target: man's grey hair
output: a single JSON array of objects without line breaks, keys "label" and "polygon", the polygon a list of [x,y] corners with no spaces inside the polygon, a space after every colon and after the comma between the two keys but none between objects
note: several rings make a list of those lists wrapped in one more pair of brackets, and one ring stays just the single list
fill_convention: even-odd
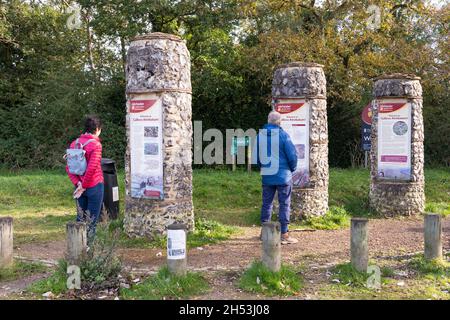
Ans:
[{"label": "man's grey hair", "polygon": [[268,116],[268,123],[271,124],[280,125],[281,123],[281,114],[279,112],[275,111],[271,111]]}]

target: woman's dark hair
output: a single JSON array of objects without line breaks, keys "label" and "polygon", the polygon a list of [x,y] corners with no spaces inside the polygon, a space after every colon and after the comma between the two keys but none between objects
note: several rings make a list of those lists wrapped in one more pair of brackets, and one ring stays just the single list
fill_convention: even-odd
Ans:
[{"label": "woman's dark hair", "polygon": [[94,115],[87,115],[85,118],[84,124],[85,128],[85,132],[90,133],[95,133],[97,129],[101,129],[102,128],[102,124],[100,119],[98,116]]}]

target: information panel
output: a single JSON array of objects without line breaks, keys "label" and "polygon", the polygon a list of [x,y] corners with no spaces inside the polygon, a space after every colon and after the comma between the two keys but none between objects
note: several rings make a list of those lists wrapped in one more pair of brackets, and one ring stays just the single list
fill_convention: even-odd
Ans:
[{"label": "information panel", "polygon": [[378,164],[377,173],[379,179],[398,180],[410,180],[411,176],[411,106],[406,99],[383,99],[378,101],[379,108],[378,121]]},{"label": "information panel", "polygon": [[164,199],[163,184],[163,148],[162,125],[162,106],[161,101],[157,96],[151,95],[143,95],[129,101],[128,105],[130,118],[129,122],[130,138],[130,159],[131,197],[135,198],[158,199]]},{"label": "information panel", "polygon": [[281,126],[289,135],[297,151],[298,160],[296,172],[293,175],[293,187],[307,187],[309,184],[309,121],[310,105],[303,99],[276,99],[274,102],[275,110],[281,114]]}]

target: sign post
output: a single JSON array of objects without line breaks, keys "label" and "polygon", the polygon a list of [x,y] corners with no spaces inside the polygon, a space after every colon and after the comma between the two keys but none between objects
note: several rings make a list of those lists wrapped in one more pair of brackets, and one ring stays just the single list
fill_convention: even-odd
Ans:
[{"label": "sign post", "polygon": [[361,126],[361,147],[364,152],[365,157],[364,158],[364,168],[368,168],[368,157],[371,147],[371,130],[372,116],[371,103],[369,103],[363,110],[361,116],[362,121]]},{"label": "sign post", "polygon": [[248,136],[243,137],[239,137],[233,136],[232,141],[231,147],[232,165],[232,171],[235,171],[236,169],[237,156],[239,148],[242,147],[246,148],[246,155],[247,171],[251,173],[251,164],[252,166],[251,159],[251,138]]},{"label": "sign post", "polygon": [[407,215],[419,214],[423,212],[425,206],[424,183],[424,151],[423,147],[424,135],[422,111],[422,88],[418,77],[405,74],[394,74],[376,78],[373,91],[374,99],[372,107],[373,116],[372,121],[371,144],[371,181],[369,197],[370,206],[379,213],[386,216]]}]

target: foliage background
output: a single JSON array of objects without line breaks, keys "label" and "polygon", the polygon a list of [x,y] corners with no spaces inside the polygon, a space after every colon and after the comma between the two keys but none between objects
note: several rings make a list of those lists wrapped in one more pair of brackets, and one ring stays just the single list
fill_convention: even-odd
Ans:
[{"label": "foliage background", "polygon": [[[0,0],[0,166],[13,168],[32,167],[46,168],[63,166],[62,155],[67,144],[81,132],[81,120],[85,113],[99,113],[105,123],[103,136],[104,156],[114,158],[123,166],[125,143],[125,129],[124,63],[129,42],[135,35],[157,31],[177,34],[186,40],[192,57],[193,120],[203,120],[203,129],[213,128],[257,128],[264,124],[269,107],[272,72],[278,64],[294,61],[310,61],[324,64],[327,77],[330,165],[343,167],[360,165],[363,157],[359,149],[361,109],[371,100],[372,78],[385,73],[400,72],[413,73],[421,77],[424,90],[425,146],[427,165],[450,165],[449,138],[450,134],[449,57],[449,29],[450,7],[445,1],[395,0],[354,1],[350,0],[313,1],[251,0],[112,0],[42,1]],[[381,26],[375,29],[368,28],[367,21],[370,15],[366,10],[372,3],[381,8]],[[69,29],[65,23],[73,15],[66,10],[73,4],[81,7],[81,28]]]}]

